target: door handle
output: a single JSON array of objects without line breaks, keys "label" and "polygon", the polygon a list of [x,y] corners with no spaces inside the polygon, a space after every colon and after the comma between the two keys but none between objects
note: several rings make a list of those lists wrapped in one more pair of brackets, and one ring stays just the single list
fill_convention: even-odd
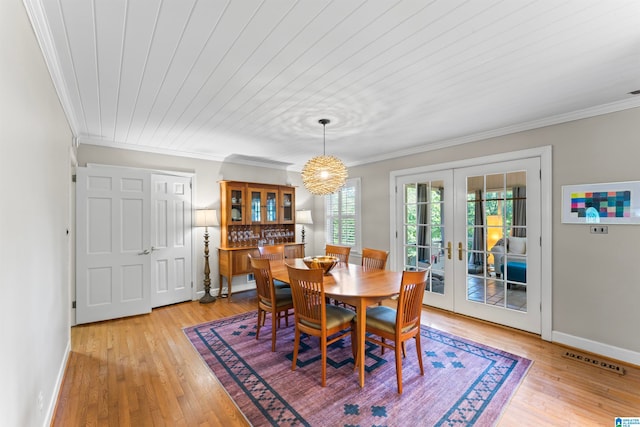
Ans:
[{"label": "door handle", "polygon": [[452,258],[452,243],[450,240],[447,244],[447,257],[450,261]]},{"label": "door handle", "polygon": [[460,261],[464,260],[463,259],[463,255],[462,242],[459,242],[458,245],[458,256]]},{"label": "door handle", "polygon": [[138,253],[138,255],[147,255],[151,253],[148,249],[146,249],[143,251]]}]

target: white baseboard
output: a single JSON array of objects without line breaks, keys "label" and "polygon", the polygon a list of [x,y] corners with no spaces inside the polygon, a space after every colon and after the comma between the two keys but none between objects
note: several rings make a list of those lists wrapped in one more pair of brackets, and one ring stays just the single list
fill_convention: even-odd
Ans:
[{"label": "white baseboard", "polygon": [[561,344],[613,359],[619,361],[628,363],[636,366],[640,366],[640,353],[629,350],[594,341],[560,332],[554,331],[552,333],[552,341]]},{"label": "white baseboard", "polygon": [[47,411],[44,420],[43,427],[50,426],[51,424],[58,398],[60,394],[61,389],[68,361],[70,355],[71,347],[70,334],[69,339],[66,346],[65,351],[65,356],[62,361],[57,377],[55,386],[47,408]]}]

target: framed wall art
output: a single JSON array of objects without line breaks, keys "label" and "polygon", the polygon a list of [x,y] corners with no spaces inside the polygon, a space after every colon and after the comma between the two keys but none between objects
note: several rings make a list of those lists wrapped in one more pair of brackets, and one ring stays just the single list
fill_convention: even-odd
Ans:
[{"label": "framed wall art", "polygon": [[594,223],[609,224],[640,224],[640,181],[630,181],[626,182],[600,183],[562,186],[562,223],[588,224]]}]

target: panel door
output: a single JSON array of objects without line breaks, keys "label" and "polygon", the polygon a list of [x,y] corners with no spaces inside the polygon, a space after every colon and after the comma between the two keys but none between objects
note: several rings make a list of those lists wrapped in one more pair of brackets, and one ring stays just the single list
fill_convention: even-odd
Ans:
[{"label": "panel door", "polygon": [[76,239],[76,321],[79,324],[151,312],[150,289],[149,182],[149,173],[121,168],[101,168],[77,168],[76,215],[77,226]]},{"label": "panel door", "polygon": [[151,203],[152,209],[151,226],[151,304],[153,308],[192,299],[192,274],[191,261],[192,253],[191,190],[191,178],[187,177],[153,174],[151,178]]}]

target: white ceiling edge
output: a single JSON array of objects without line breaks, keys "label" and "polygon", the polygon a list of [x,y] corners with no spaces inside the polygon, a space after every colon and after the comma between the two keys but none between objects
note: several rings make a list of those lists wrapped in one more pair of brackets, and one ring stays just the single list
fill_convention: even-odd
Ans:
[{"label": "white ceiling edge", "polygon": [[488,131],[419,146],[409,149],[394,152],[393,154],[374,156],[358,161],[349,163],[347,166],[357,166],[426,152],[449,147],[488,139],[545,127],[625,110],[640,107],[640,95],[629,95],[636,98],[611,103],[563,114],[552,116],[542,119],[532,121]]},{"label": "white ceiling edge", "polygon": [[290,170],[287,164],[278,165],[271,162],[262,162],[250,159],[236,158],[231,159],[215,155],[206,155],[206,154],[172,150],[148,146],[144,146],[113,142],[113,141],[95,138],[80,137],[78,140],[79,144],[90,145],[143,152],[189,158],[204,160],[215,161],[222,163],[230,163],[249,166],[262,167],[280,170]]},{"label": "white ceiling edge", "polygon": [[[483,140],[568,122],[640,107],[640,96],[636,95],[633,99],[615,102],[572,112],[549,117],[493,130],[423,145],[409,149],[397,151],[383,155],[369,157],[359,161],[346,163],[347,167],[358,166],[407,156]],[[262,162],[255,160],[238,158],[230,159],[214,155],[204,155],[200,153],[196,153],[172,150],[153,147],[118,143],[108,140],[81,137],[77,139],[79,144],[92,145],[175,156],[215,161],[220,162],[298,172],[302,170],[303,165],[275,165],[270,162]]]},{"label": "white ceiling edge", "polygon": [[64,80],[62,76],[60,63],[55,49],[51,32],[45,17],[44,8],[41,0],[23,0],[24,5],[29,19],[36,34],[36,39],[39,44],[41,50],[53,84],[66,117],[67,121],[74,136],[74,145],[76,148],[78,143],[77,137],[80,133],[79,124],[72,118],[76,117],[73,107],[64,84]]}]

